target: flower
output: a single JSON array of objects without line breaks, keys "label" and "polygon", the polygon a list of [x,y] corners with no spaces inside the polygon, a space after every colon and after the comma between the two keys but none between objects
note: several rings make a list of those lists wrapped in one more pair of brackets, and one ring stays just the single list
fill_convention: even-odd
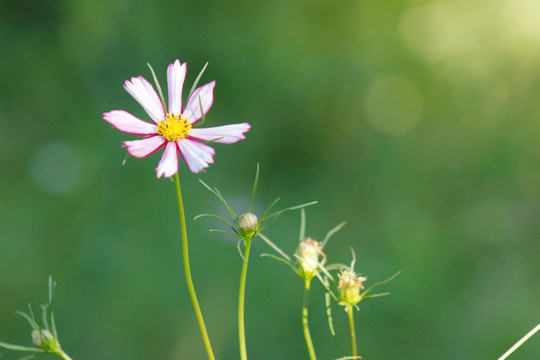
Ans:
[{"label": "flower", "polygon": [[213,102],[213,92],[215,80],[196,89],[189,98],[186,105],[182,110],[182,90],[187,68],[186,63],[182,64],[178,60],[169,65],[167,71],[168,95],[168,111],[151,84],[142,76],[132,78],[124,83],[124,88],[144,109],[154,123],[144,121],[123,110],[114,110],[103,114],[103,119],[118,129],[126,133],[143,136],[142,140],[124,141],[123,145],[132,156],[139,158],[148,156],[163,147],[164,151],[156,169],[157,177],[170,177],[178,172],[178,154],[181,155],[189,169],[194,173],[198,173],[213,163],[214,149],[202,141],[230,144],[246,138],[243,134],[250,129],[250,125],[245,123],[206,128],[195,128],[194,126],[204,115],[208,112]]},{"label": "flower", "polygon": [[[300,243],[298,249],[298,258],[300,261],[300,263],[303,275],[309,279],[314,277],[316,271],[319,271],[319,267],[325,263],[326,259],[326,255],[322,251],[322,243],[314,240],[310,238],[307,238]],[[323,255],[323,259],[320,263],[319,259],[319,255]]]},{"label": "flower", "polygon": [[367,280],[367,278],[362,276],[357,276],[353,271],[345,270],[339,275],[340,302],[339,301],[340,305],[349,306],[351,304],[355,305],[362,300],[362,296],[360,294],[360,290],[364,289],[363,282]]}]

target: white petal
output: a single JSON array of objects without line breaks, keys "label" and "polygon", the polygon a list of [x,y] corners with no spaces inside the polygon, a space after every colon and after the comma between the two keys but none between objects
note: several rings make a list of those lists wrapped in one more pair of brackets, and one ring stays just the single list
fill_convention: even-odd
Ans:
[{"label": "white petal", "polygon": [[124,87],[128,93],[130,93],[143,108],[154,122],[158,123],[160,121],[165,119],[165,112],[164,107],[158,95],[151,84],[141,76],[131,79],[131,82],[126,80]]},{"label": "white petal", "polygon": [[166,177],[170,177],[178,172],[178,165],[177,146],[175,142],[168,142],[165,148],[161,159],[156,169],[158,179],[162,176]]},{"label": "white petal", "polygon": [[177,60],[172,64],[170,64],[167,70],[168,96],[168,106],[169,114],[173,114],[178,115],[181,113],[182,101],[182,90],[184,82],[187,69],[186,63],[180,64],[179,60]]},{"label": "white petal", "polygon": [[118,129],[126,133],[138,135],[146,135],[155,134],[157,130],[157,125],[146,122],[136,117],[125,111],[121,110],[115,110],[103,114],[103,119],[111,124]]},{"label": "white petal", "polygon": [[215,153],[214,149],[204,144],[191,140],[187,138],[183,138],[178,141],[177,142],[181,155],[186,163],[189,169],[194,173],[198,173],[208,166],[213,162],[213,156]]},{"label": "white petal", "polygon": [[193,128],[189,130],[189,137],[194,138],[205,141],[211,141],[219,143],[231,144],[246,138],[243,133],[248,131],[250,129],[250,125],[247,123],[240,123],[242,124],[237,124],[208,128]]},{"label": "white petal", "polygon": [[213,90],[215,86],[215,81],[211,82],[196,89],[189,98],[187,105],[183,113],[184,116],[188,118],[189,122],[192,124],[199,120],[202,116],[201,111],[201,102],[202,104],[203,111],[205,115],[210,108],[213,102]]},{"label": "white petal", "polygon": [[126,147],[128,152],[133,156],[138,158],[145,157],[151,154],[159,149],[166,141],[162,136],[153,136],[145,138],[139,140],[127,141],[124,142],[124,146]]}]

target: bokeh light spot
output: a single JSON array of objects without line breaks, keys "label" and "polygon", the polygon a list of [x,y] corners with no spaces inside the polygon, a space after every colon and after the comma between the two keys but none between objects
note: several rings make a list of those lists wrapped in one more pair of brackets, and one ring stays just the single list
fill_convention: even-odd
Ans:
[{"label": "bokeh light spot", "polygon": [[376,129],[384,133],[396,136],[404,135],[413,129],[420,122],[423,106],[423,102],[422,97],[416,85],[406,77],[402,76],[387,76],[376,81],[371,88],[364,100],[364,105],[368,119]]},{"label": "bokeh light spot", "polygon": [[441,1],[411,9],[404,14],[400,23],[400,29],[407,45],[414,51],[423,57],[427,62],[435,62],[443,60],[449,56],[462,53],[473,46],[472,42],[474,39],[457,6],[451,3]]}]

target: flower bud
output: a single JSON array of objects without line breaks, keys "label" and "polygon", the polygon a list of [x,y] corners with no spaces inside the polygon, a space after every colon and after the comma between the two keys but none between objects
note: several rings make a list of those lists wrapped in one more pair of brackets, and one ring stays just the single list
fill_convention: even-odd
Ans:
[{"label": "flower bud", "polygon": [[33,330],[31,334],[33,341],[34,346],[38,348],[45,349],[49,349],[54,341],[54,337],[53,336],[49,331],[45,329],[40,329],[42,330]]},{"label": "flower bud", "polygon": [[300,265],[302,269],[304,275],[307,279],[311,279],[315,274],[321,264],[319,261],[319,255],[323,254],[322,251],[322,244],[310,238],[308,238],[301,242],[298,248],[298,254],[300,258]]},{"label": "flower bud", "polygon": [[367,278],[362,276],[357,276],[354,272],[345,270],[339,275],[339,284],[338,288],[340,289],[340,300],[339,304],[347,307],[352,304],[356,305],[362,298],[360,295],[360,290],[364,289],[363,282],[367,280]]},{"label": "flower bud", "polygon": [[252,237],[255,233],[259,225],[258,223],[258,219],[254,214],[250,213],[247,213],[240,215],[238,219],[239,227],[239,228],[242,235],[248,237]]}]

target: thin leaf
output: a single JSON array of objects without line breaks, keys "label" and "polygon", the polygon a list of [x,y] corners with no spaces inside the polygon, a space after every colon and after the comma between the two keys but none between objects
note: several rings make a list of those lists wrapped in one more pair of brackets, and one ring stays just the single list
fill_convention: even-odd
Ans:
[{"label": "thin leaf", "polygon": [[296,267],[289,262],[285,259],[272,254],[271,254],[264,253],[259,256],[264,257],[269,257],[281,262],[287,265],[298,275],[302,277],[302,276]]},{"label": "thin leaf", "polygon": [[53,280],[52,276],[49,276],[48,290],[49,298],[49,311],[51,326],[52,333],[54,338],[57,339],[58,337],[54,316],[53,307],[54,296],[56,287],[56,282],[54,281]]},{"label": "thin leaf", "polygon": [[[32,307],[30,303],[28,303],[29,313],[30,316],[33,322],[33,324],[37,325],[37,321],[36,323],[35,318]],[[38,327],[39,329],[39,326]]]},{"label": "thin leaf", "polygon": [[18,359],[21,360],[28,360],[32,359],[36,357],[35,355],[31,355]]},{"label": "thin leaf", "polygon": [[214,189],[213,189],[203,181],[204,180],[199,179],[199,182],[205,186],[208,190],[214,194],[214,196],[218,197],[219,200],[219,197],[217,193],[216,193]]},{"label": "thin leaf", "polygon": [[290,262],[291,260],[289,256],[284,252],[275,244],[268,238],[264,235],[260,233],[257,235],[260,237],[271,247],[284,258]]},{"label": "thin leaf", "polygon": [[368,295],[364,297],[362,297],[362,298],[361,302],[362,301],[372,298],[379,297],[383,296],[390,295],[390,292],[385,292],[387,293],[380,293],[376,294]]},{"label": "thin leaf", "polygon": [[220,229],[209,229],[209,232],[213,232],[222,233],[236,237],[241,238],[241,236],[236,233],[235,233]]},{"label": "thin leaf", "polygon": [[320,274],[318,274],[316,275],[323,286],[328,294],[337,302],[339,301],[339,297],[330,289],[330,284],[327,282],[325,282]]},{"label": "thin leaf", "polygon": [[217,188],[212,189],[212,188],[205,183],[200,178],[199,181],[200,182],[215,196],[223,203],[229,213],[229,214],[237,226],[237,216],[232,209],[225,200]]},{"label": "thin leaf", "polygon": [[34,318],[25,313],[20,311],[16,311],[16,315],[17,314],[25,318],[30,324],[33,329],[38,329],[39,327],[37,323],[35,322]]},{"label": "thin leaf", "polygon": [[280,198],[278,197],[268,206],[264,212],[261,217],[260,222],[263,222],[266,217],[267,213],[279,202]]},{"label": "thin leaf", "polygon": [[325,266],[321,266],[320,269],[328,279],[330,279],[334,284],[336,283],[333,277]]},{"label": "thin leaf", "polygon": [[230,228],[236,231],[236,230],[232,224],[231,224],[221,217],[217,215],[211,214],[200,214],[195,217],[194,216],[194,220],[197,220],[203,217],[209,217],[217,219],[221,221],[225,224]]},{"label": "thin leaf", "polygon": [[249,213],[251,213],[253,208],[254,198],[255,200],[255,195],[259,179],[259,173],[260,169],[259,164],[257,161],[256,173],[252,190],[252,192],[249,209]]},{"label": "thin leaf", "polygon": [[203,107],[201,98],[200,96],[198,97],[200,108],[201,114],[201,118],[196,124],[196,126],[201,126],[205,121],[205,114],[203,110]]},{"label": "thin leaf", "polygon": [[315,272],[315,275],[328,293],[334,298],[334,300],[338,301],[338,298],[330,288],[328,281],[327,282],[325,278],[323,278],[319,272]]},{"label": "thin leaf", "polygon": [[51,315],[51,319],[52,333],[54,338],[57,339],[58,339],[58,336],[56,328],[54,316],[52,312],[51,311],[50,317]]},{"label": "thin leaf", "polygon": [[398,272],[389,278],[380,282],[374,284],[369,287],[361,294],[366,295],[371,291],[371,290],[378,286],[385,284],[389,282],[399,275],[401,272],[402,271],[398,271]]},{"label": "thin leaf", "polygon": [[344,221],[329,231],[326,235],[322,243],[322,244],[323,249],[330,238],[332,236],[338,231],[346,225],[346,222]]},{"label": "thin leaf", "polygon": [[327,313],[329,328],[332,335],[335,336],[335,332],[333,324],[332,314],[331,305],[331,297],[329,293],[327,291],[325,294],[325,301],[327,312],[326,310]]},{"label": "thin leaf", "polygon": [[147,65],[150,69],[155,84],[158,91],[158,93],[162,102],[162,105],[165,107],[166,102],[165,101],[162,90],[160,86],[159,82],[152,67],[148,62]]},{"label": "thin leaf", "polygon": [[301,211],[301,215],[300,228],[299,242],[301,242],[304,240],[305,236],[306,224],[306,220],[305,209],[302,208],[300,211]]},{"label": "thin leaf", "polygon": [[294,206],[284,209],[283,209],[268,216],[267,219],[268,219],[279,216],[285,212],[291,211],[304,208],[318,203],[318,201],[311,201],[313,202],[305,203],[300,205]]},{"label": "thin leaf", "polygon": [[204,66],[199,74],[195,80],[192,86],[188,95],[188,99],[189,98],[196,88],[200,79],[205,71],[208,65],[208,61]]},{"label": "thin leaf", "polygon": [[53,298],[54,300],[54,294],[56,286],[56,282],[54,282],[52,276],[49,276],[48,291],[48,300],[49,306],[52,310]]},{"label": "thin leaf", "polygon": [[350,268],[349,270],[353,272],[354,272],[354,267],[356,260],[355,252],[353,248],[351,247],[352,256],[352,260],[351,263]]},{"label": "thin leaf", "polygon": [[244,256],[243,251],[241,249],[241,244],[244,242],[242,238],[240,238],[240,239],[237,243],[237,249],[241,257],[246,264],[247,262],[247,261]]},{"label": "thin leaf", "polygon": [[12,344],[3,342],[0,342],[0,347],[1,347],[8,350],[14,351],[18,351],[35,352],[43,353],[47,352],[45,350],[33,347],[29,347]]},{"label": "thin leaf", "polygon": [[48,304],[44,304],[46,305],[41,305],[42,313],[41,321],[40,325],[41,324],[40,328],[43,329],[50,331],[50,330],[47,317],[48,311]]},{"label": "thin leaf", "polygon": [[282,214],[286,212],[295,210],[312,205],[317,203],[317,201],[313,201],[315,202],[312,202],[300,205],[287,208],[274,213],[265,218],[265,219],[261,220],[261,222],[265,222],[263,226],[259,228],[259,231],[261,231],[271,224],[273,222]]},{"label": "thin leaf", "polygon": [[349,265],[344,264],[340,263],[332,263],[334,264],[330,264],[326,265],[326,268],[329,270],[350,270]]}]

